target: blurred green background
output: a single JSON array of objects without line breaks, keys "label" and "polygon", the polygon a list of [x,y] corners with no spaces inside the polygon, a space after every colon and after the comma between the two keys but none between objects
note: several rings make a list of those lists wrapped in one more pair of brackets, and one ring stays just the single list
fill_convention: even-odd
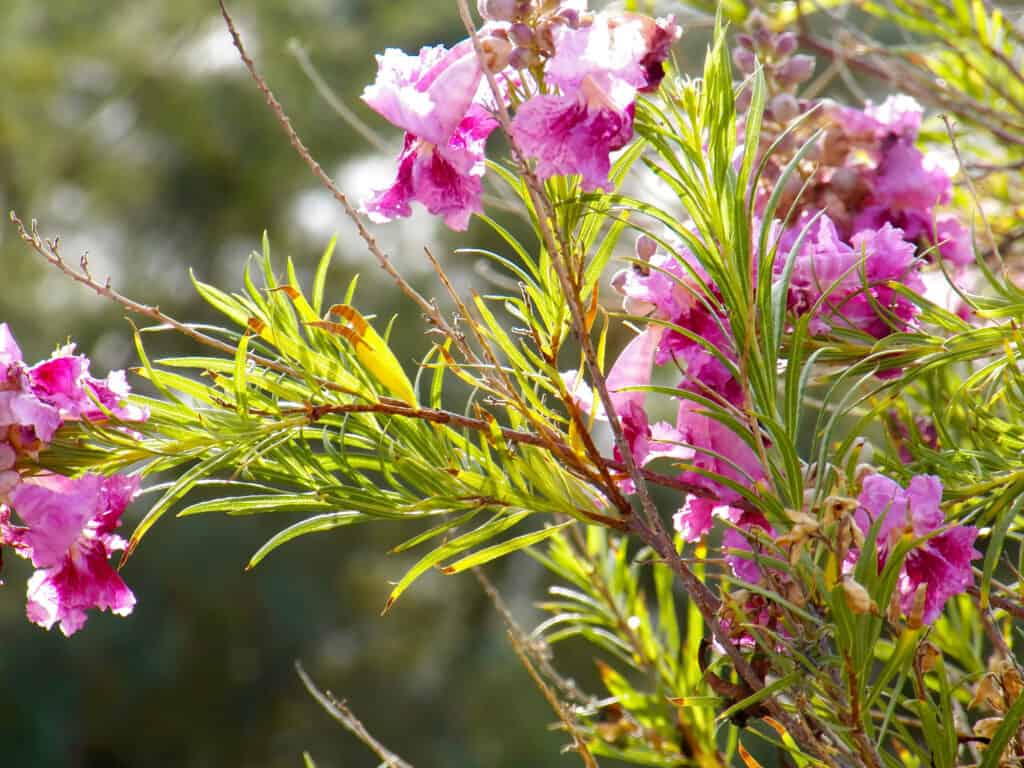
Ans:
[{"label": "blurred green background", "polygon": [[[307,696],[291,666],[299,658],[317,681],[343,697],[382,741],[417,766],[537,766],[574,764],[576,758],[557,754],[566,739],[545,729],[553,715],[516,661],[493,611],[473,579],[427,575],[385,618],[379,615],[388,591],[410,562],[382,554],[410,532],[384,525],[297,541],[246,575],[241,567],[262,542],[293,519],[169,518],[150,535],[123,574],[140,601],[128,619],[95,614],[72,640],[28,624],[23,615],[27,563],[7,556],[0,599],[0,765],[51,768],[299,766],[307,749],[322,768],[376,765],[375,759]],[[192,321],[211,318],[191,289],[187,270],[230,290],[240,285],[244,262],[266,228],[277,256],[292,255],[308,276],[332,234],[339,238],[331,286],[339,300],[351,275],[361,273],[357,302],[365,312],[401,316],[395,335],[409,364],[426,345],[420,320],[361,248],[354,231],[296,157],[242,69],[212,0],[3,0],[0,22],[0,208],[38,219],[44,235],[61,234],[64,254],[72,260],[88,251],[93,270],[130,296]],[[317,157],[354,197],[388,182],[400,137],[356,100],[375,72],[374,50],[457,40],[461,29],[452,0],[236,0],[231,6],[248,46]],[[92,358],[95,373],[133,364],[133,348],[124,313],[40,263],[6,222],[0,228],[0,320],[8,321],[31,362],[71,337]],[[490,238],[480,227],[458,242],[423,214],[378,230],[382,241],[407,273],[436,295],[421,248],[430,243],[463,282],[473,278],[472,262],[451,253],[456,244],[486,245]],[[289,50],[292,39],[301,42],[326,80],[389,144],[388,155],[377,154],[326,105]],[[528,618],[546,577],[520,555],[492,574],[519,614]],[[568,654],[569,670],[587,675],[592,652],[583,645]],[[190,349],[183,339],[167,336],[150,340],[156,355]]]}]

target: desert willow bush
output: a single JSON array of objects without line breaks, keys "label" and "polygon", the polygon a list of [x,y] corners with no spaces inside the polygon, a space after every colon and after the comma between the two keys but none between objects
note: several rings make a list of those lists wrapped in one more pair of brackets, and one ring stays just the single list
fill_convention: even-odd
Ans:
[{"label": "desert willow bush", "polygon": [[[724,4],[698,77],[674,70],[671,50],[689,36],[675,19],[619,10],[593,11],[578,1],[480,0],[478,23],[460,2],[469,37],[455,46],[384,52],[363,101],[406,135],[393,183],[355,207],[313,160],[224,14],[242,58],[292,144],[352,219],[370,254],[419,307],[433,346],[414,372],[388,346],[395,323],[362,315],[356,283],[331,276],[329,246],[310,285],[300,285],[291,262],[275,260],[266,237],[235,293],[195,280],[195,289],[225,318],[220,326],[189,324],[137,303],[63,258],[58,243],[12,216],[25,244],[72,278],[154,324],[135,331],[138,369],[156,395],[130,395],[123,375],[93,378],[86,359],[65,346],[37,365],[26,364],[7,326],[0,335],[1,543],[37,567],[28,584],[28,619],[71,636],[93,608],[129,614],[136,598],[109,561],[116,550],[145,559],[145,535],[168,514],[279,514],[288,521],[250,560],[250,568],[291,539],[315,533],[333,547],[351,524],[402,524],[419,559],[382,599],[386,611],[431,568],[453,576],[525,550],[557,580],[540,606],[551,616],[528,635],[510,619],[512,642],[585,766],[607,757],[642,766],[998,766],[1024,761],[1024,684],[1015,654],[1021,601],[1024,405],[1019,318],[1024,310],[1010,239],[1019,178],[1021,80],[992,70],[1024,56],[1019,30],[982,3],[953,3],[959,38],[946,35],[943,3],[911,24],[912,2],[866,9],[907,25],[906,85],[964,120],[949,134],[908,94],[856,107],[819,97],[811,51],[825,46],[791,20]],[[516,290],[460,295],[445,274],[444,260],[427,253],[455,310],[450,316],[404,281],[367,227],[409,215],[417,204],[462,231],[474,216],[501,236],[502,250],[480,254],[509,276]],[[572,636],[592,643],[604,691],[586,691],[557,672],[559,642]],[[518,208],[533,235],[520,239],[487,212],[484,183]],[[191,356],[152,360],[144,342],[154,332],[183,332],[197,343]],[[128,501],[143,492],[148,510],[126,541],[115,533]],[[335,710],[387,765],[405,765],[336,706]],[[987,153],[960,177],[954,148]],[[864,53],[830,50],[843,67]],[[506,150],[486,149],[493,132],[504,133]]]}]

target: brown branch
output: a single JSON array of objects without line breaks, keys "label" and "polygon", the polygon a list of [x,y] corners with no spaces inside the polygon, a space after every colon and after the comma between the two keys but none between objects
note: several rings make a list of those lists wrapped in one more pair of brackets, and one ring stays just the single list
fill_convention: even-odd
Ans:
[{"label": "brown branch", "polygon": [[382,764],[388,768],[414,768],[411,764],[402,759],[372,736],[363,724],[348,707],[345,702],[338,699],[328,690],[321,691],[306,672],[300,662],[295,661],[295,669],[300,679],[307,690],[326,712],[353,734],[382,760]]},{"label": "brown branch", "polygon": [[494,586],[479,568],[473,568],[474,574],[506,624],[509,640],[518,658],[545,699],[556,713],[573,740],[572,750],[577,752],[586,768],[598,768],[598,763],[590,751],[580,730],[578,722],[567,705],[561,701],[544,678],[537,670],[530,658],[547,666],[541,655],[536,652],[527,636],[514,620]]},{"label": "brown branch", "polygon": [[[174,330],[204,345],[232,356],[237,354],[237,348],[233,345],[203,333],[163,312],[156,306],[146,305],[128,298],[113,288],[109,277],[102,282],[98,281],[89,270],[87,258],[82,256],[79,271],[66,262],[60,253],[59,238],[52,240],[42,238],[38,232],[37,223],[34,219],[27,228],[15,212],[10,211],[10,220],[16,225],[21,239],[48,262],[73,280],[91,289],[100,296],[116,303],[132,314],[143,316]],[[249,352],[248,359],[256,364],[299,379],[305,378],[303,373],[283,363]],[[329,380],[317,378],[316,383],[326,389],[363,398],[363,395]]]},{"label": "brown branch", "polygon": [[342,207],[347,217],[352,221],[370,253],[375,257],[381,267],[410,299],[415,302],[433,323],[447,334],[451,330],[436,306],[424,298],[397,270],[388,255],[382,250],[373,234],[367,229],[362,216],[322,167],[313,157],[297,133],[282,106],[257,70],[253,61],[248,54],[231,16],[227,10],[223,0],[218,0],[222,15],[243,63],[293,147],[314,175]]}]

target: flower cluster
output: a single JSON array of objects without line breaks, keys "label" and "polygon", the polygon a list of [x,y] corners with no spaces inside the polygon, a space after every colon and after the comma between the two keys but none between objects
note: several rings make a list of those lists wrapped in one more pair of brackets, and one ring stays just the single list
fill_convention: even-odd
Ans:
[{"label": "flower cluster", "polygon": [[[0,324],[0,546],[8,545],[19,555],[30,560],[37,569],[28,582],[28,619],[48,629],[59,622],[63,633],[70,636],[84,625],[87,609],[94,607],[121,615],[132,612],[135,596],[108,562],[113,552],[124,548],[124,540],[113,533],[120,523],[121,515],[138,490],[138,477],[84,475],[75,479],[51,473],[31,474],[29,469],[64,422],[77,420],[100,421],[113,417],[122,421],[143,421],[149,416],[145,410],[124,401],[129,391],[123,371],[112,372],[105,380],[91,377],[88,358],[75,354],[73,345],[58,350],[52,357],[33,366],[25,365],[21,351],[6,324]],[[13,511],[25,526],[11,523]]]},{"label": "flower cluster", "polygon": [[472,40],[465,40],[448,49],[443,46],[423,48],[416,57],[391,48],[378,58],[378,77],[363,93],[364,101],[391,123],[407,132],[394,183],[364,201],[364,208],[374,221],[387,221],[411,215],[411,202],[416,200],[454,229],[465,230],[473,213],[481,213],[486,140],[498,124],[493,114],[498,105],[483,68],[494,78],[503,107],[514,110],[509,133],[521,152],[533,161],[540,180],[559,175],[580,176],[584,190],[608,188],[612,154],[632,139],[634,106],[638,93],[655,91],[663,78],[663,64],[681,31],[672,18],[658,20],[632,13],[588,13],[584,2],[483,1],[479,8],[487,22],[477,37],[483,56],[478,56]]},{"label": "flower cluster", "polygon": [[[806,144],[814,130],[822,133],[786,181],[779,201],[778,216],[788,217],[796,229],[812,220],[820,211],[827,211],[839,238],[849,243],[858,232],[879,229],[887,224],[902,231],[904,238],[919,248],[919,254],[935,261],[940,256],[958,270],[974,261],[971,234],[954,215],[941,209],[951,200],[952,180],[939,154],[924,154],[915,146],[924,112],[918,103],[908,96],[890,96],[884,103],[859,109],[826,100],[794,100],[790,109],[776,110],[779,115],[774,133],[770,124],[760,137],[762,145],[772,142],[785,130],[790,130],[767,162],[758,192],[761,211],[797,150]],[[799,116],[803,122],[792,125]]]}]

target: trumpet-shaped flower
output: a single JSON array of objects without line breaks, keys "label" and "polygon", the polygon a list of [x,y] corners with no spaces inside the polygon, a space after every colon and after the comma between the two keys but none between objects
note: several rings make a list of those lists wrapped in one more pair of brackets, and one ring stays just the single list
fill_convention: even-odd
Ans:
[{"label": "trumpet-shaped flower", "polygon": [[[49,630],[57,622],[66,636],[72,635],[85,624],[88,609],[109,610],[120,617],[130,614],[135,604],[134,595],[108,561],[112,553],[125,547],[125,541],[114,533],[124,510],[138,490],[138,478],[121,476],[104,478],[92,474],[74,480],[56,474],[24,481],[10,494],[11,506],[0,508],[0,544],[10,545],[16,553],[30,560],[37,569],[28,582],[27,616],[31,621]],[[10,509],[25,523],[24,527],[10,524]]]},{"label": "trumpet-shaped flower", "polygon": [[590,25],[576,28],[561,25],[553,32],[555,53],[546,63],[545,82],[560,89],[561,94],[538,94],[526,101],[518,110],[511,126],[512,136],[524,153],[537,160],[537,174],[543,179],[556,175],[581,175],[584,190],[590,191],[609,187],[610,153],[625,146],[633,135],[634,103],[638,89],[648,87],[648,77],[644,62],[651,50],[642,25],[628,18],[599,13]]},{"label": "trumpet-shaped flower", "polygon": [[899,282],[919,292],[924,290],[913,244],[904,240],[902,231],[887,223],[877,230],[866,230],[854,235],[849,245],[841,240],[832,221],[826,216],[821,216],[812,238],[805,242],[795,262],[789,288],[789,306],[799,314],[813,312],[811,332],[824,333],[836,326],[857,329],[879,339],[897,330],[905,329],[918,313],[913,303],[893,289],[890,282]]},{"label": "trumpet-shaped flower", "polygon": [[397,49],[387,49],[384,54],[377,56],[378,74],[376,81],[365,89],[362,98],[372,108],[394,125],[430,144],[445,146],[463,121],[478,92],[483,73],[470,40],[465,40],[449,50],[442,45],[422,48],[417,56],[411,56]]},{"label": "trumpet-shaped flower", "polygon": [[485,171],[484,144],[498,123],[481,107],[473,105],[450,137],[442,144],[433,144],[411,133],[406,134],[404,147],[398,158],[398,173],[391,187],[378,191],[363,203],[364,207],[372,221],[385,222],[411,215],[411,201],[418,201],[433,214],[442,216],[449,227],[456,230],[465,230],[472,215],[481,212],[482,178]]},{"label": "trumpet-shaped flower", "polygon": [[608,100],[594,88],[589,88],[594,98],[589,100],[583,91],[570,95],[536,95],[519,108],[512,124],[512,136],[524,153],[536,159],[538,176],[543,179],[558,175],[581,175],[584,190],[591,191],[608,187],[611,164],[610,154],[626,145],[633,135],[633,105],[629,103],[620,107]]},{"label": "trumpet-shaped flower", "polygon": [[925,623],[933,623],[949,598],[962,593],[973,583],[971,561],[981,556],[973,547],[978,532],[975,527],[962,525],[947,526],[941,507],[942,485],[938,477],[927,475],[915,476],[905,489],[891,479],[875,474],[865,478],[858,500],[861,506],[855,514],[856,523],[865,534],[878,521],[877,541],[879,568],[883,567],[889,555],[903,536],[922,540],[908,553],[903,563],[897,586],[899,604],[907,615],[914,610],[915,596],[924,584],[925,595],[921,620]]}]

